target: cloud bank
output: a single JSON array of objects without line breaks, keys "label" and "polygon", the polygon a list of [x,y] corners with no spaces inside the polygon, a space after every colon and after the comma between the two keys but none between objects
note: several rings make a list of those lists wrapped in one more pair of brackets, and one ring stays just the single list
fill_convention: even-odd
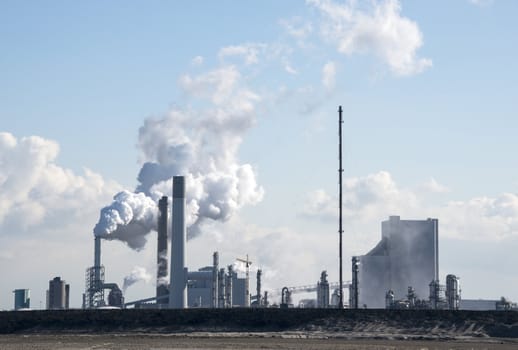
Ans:
[{"label": "cloud bank", "polygon": [[[441,204],[432,204],[428,199],[428,195],[445,193],[448,189],[433,179],[415,188],[401,188],[386,170],[366,176],[346,179],[344,183],[344,192],[343,199],[345,222],[353,228],[369,228],[377,232],[380,222],[390,215],[398,215],[406,219],[424,219],[430,217],[439,218],[441,236],[463,240],[492,241],[497,241],[518,236],[518,195],[510,193],[504,193],[495,197],[482,196],[465,200],[453,201],[446,201]],[[317,219],[321,221],[332,221],[337,220],[338,210],[338,200],[336,196],[328,194],[323,190],[315,190],[308,194],[305,206],[300,215],[309,219]]]},{"label": "cloud bank", "polygon": [[89,207],[98,205],[108,198],[110,193],[120,188],[116,183],[104,180],[101,176],[86,168],[83,175],[77,175],[72,170],[61,167],[56,162],[59,152],[59,145],[54,141],[36,136],[18,138],[8,132],[1,132],[0,137],[0,227],[5,228],[0,231],[0,235],[10,231],[19,232],[28,232],[36,226],[47,228],[71,225],[87,212]]},{"label": "cloud bank", "polygon": [[308,3],[319,11],[322,17],[320,24],[320,33],[325,40],[335,45],[338,52],[346,55],[359,54],[373,54],[386,64],[393,73],[398,76],[406,76],[419,73],[432,66],[432,60],[418,57],[417,51],[423,44],[423,36],[416,22],[401,15],[401,3],[397,0],[374,1],[364,3],[351,0],[341,3],[328,0],[307,0]]}]

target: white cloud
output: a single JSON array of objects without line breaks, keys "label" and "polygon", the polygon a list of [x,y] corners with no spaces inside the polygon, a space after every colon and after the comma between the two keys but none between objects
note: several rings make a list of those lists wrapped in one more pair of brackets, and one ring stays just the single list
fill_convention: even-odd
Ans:
[{"label": "white cloud", "polygon": [[244,108],[247,109],[252,109],[252,103],[259,100],[259,96],[248,89],[241,86],[242,80],[241,72],[234,66],[226,66],[213,70],[195,77],[189,75],[185,75],[180,78],[179,84],[188,94],[197,98],[207,98],[214,104],[218,106],[225,106],[225,108],[230,108],[234,107],[238,109]]},{"label": "white cloud", "polygon": [[5,227],[0,232],[6,232],[8,228],[24,232],[28,231],[33,227],[42,225],[47,228],[57,225],[61,226],[71,224],[83,214],[86,205],[96,205],[111,196],[111,192],[119,188],[117,184],[105,181],[100,175],[85,168],[83,175],[76,175],[70,170],[59,166],[55,162],[59,152],[59,146],[56,142],[36,136],[26,137],[18,139],[12,134],[4,132],[0,134],[0,227]]},{"label": "white cloud", "polygon": [[259,63],[259,54],[266,49],[266,45],[259,43],[247,43],[245,44],[228,46],[224,47],[219,50],[218,57],[222,60],[228,57],[237,56],[243,58],[246,65],[256,64]]},{"label": "white cloud", "polygon": [[306,21],[300,17],[294,17],[290,19],[284,19],[279,21],[280,25],[283,27],[287,34],[297,39],[302,40],[308,37],[313,31],[313,27],[311,23]]},{"label": "white cloud", "polygon": [[298,73],[298,71],[294,68],[292,66],[286,59],[284,62],[284,70],[288,73],[293,75],[297,75]]},{"label": "white cloud", "polygon": [[339,3],[329,0],[308,0],[308,3],[317,8],[323,16],[321,23],[321,33],[325,39],[336,45],[338,51],[347,55],[358,54],[372,54],[376,56],[389,66],[390,70],[396,75],[405,76],[419,73],[432,65],[432,60],[417,57],[417,51],[423,44],[423,37],[417,23],[401,15],[401,3],[397,0],[374,1],[361,8],[357,1],[350,0],[344,3]]},{"label": "white cloud", "polygon": [[322,83],[325,88],[329,91],[334,89],[335,85],[336,68],[336,64],[333,62],[328,62],[323,66],[322,73]]},{"label": "white cloud", "polygon": [[198,55],[199,56],[196,56],[191,60],[191,64],[194,66],[198,66],[203,64],[204,60],[204,58],[203,57]]},{"label": "white cloud", "polygon": [[436,181],[432,176],[431,178],[424,182],[420,185],[420,190],[425,191],[427,191],[433,193],[445,193],[450,192],[450,189]]},{"label": "white cloud", "polygon": [[492,5],[494,2],[494,0],[468,0],[469,3],[480,7],[484,7]]},{"label": "white cloud", "polygon": [[[391,215],[399,215],[403,218],[422,218],[435,217],[439,219],[441,236],[464,240],[495,241],[518,236],[518,194],[504,193],[495,197],[479,197],[463,201],[449,201],[439,205],[428,204],[427,197],[431,189],[440,192],[446,191],[446,187],[432,181],[432,188],[419,187],[416,191],[399,187],[388,172],[380,172],[362,177],[345,179],[343,199],[345,220],[350,229],[367,230],[377,230],[380,221]],[[305,207],[301,214],[307,218],[323,220],[336,220],[338,213],[337,197],[328,194],[321,189],[310,193],[307,197]]]},{"label": "white cloud", "polygon": [[93,255],[93,226],[99,216],[98,208],[111,198],[112,194],[120,189],[120,185],[108,180],[86,168],[81,175],[58,164],[59,146],[57,142],[37,136],[19,137],[3,131],[0,135],[0,263],[0,275],[8,282],[0,292],[0,308],[8,307],[12,298],[11,290],[17,288],[31,288],[32,308],[39,308],[38,299],[44,308],[45,292],[49,280],[55,276],[61,276],[72,285],[71,303],[76,307],[80,305],[80,291],[84,286],[84,268],[92,263]]}]

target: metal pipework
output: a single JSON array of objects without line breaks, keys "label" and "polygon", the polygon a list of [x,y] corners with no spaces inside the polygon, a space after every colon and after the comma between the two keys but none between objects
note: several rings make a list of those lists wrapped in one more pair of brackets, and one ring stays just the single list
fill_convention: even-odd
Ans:
[{"label": "metal pipework", "polygon": [[228,265],[228,273],[226,277],[226,287],[225,285],[226,293],[226,307],[231,308],[232,308],[233,304],[233,280],[234,274],[232,265]]},{"label": "metal pipework", "polygon": [[225,269],[221,268],[218,273],[218,282],[219,286],[218,287],[218,307],[221,308],[225,308],[226,306],[226,293],[225,289],[226,285],[225,274]]}]

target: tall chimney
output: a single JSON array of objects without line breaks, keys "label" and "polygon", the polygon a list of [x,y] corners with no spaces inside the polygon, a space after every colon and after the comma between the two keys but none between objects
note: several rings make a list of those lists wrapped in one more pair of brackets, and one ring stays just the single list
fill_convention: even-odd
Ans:
[{"label": "tall chimney", "polygon": [[168,248],[167,245],[167,232],[168,210],[168,196],[163,196],[158,203],[159,208],[157,246],[157,285],[156,290],[157,304],[162,304],[160,305],[168,304],[167,298],[160,298],[168,295],[169,293],[165,280],[168,272],[167,259]]},{"label": "tall chimney", "polygon": [[173,176],[173,183],[172,226],[171,260],[170,283],[170,288],[169,307],[178,309],[187,308],[187,272],[185,266],[185,246],[186,238],[185,215],[185,176]]},{"label": "tall chimney", "polygon": [[213,265],[212,278],[213,276],[212,285],[212,307],[217,309],[218,305],[218,290],[219,286],[218,282],[219,264],[219,254],[217,251],[213,253]]},{"label": "tall chimney", "polygon": [[257,305],[258,307],[262,306],[261,299],[262,298],[261,291],[261,284],[262,270],[260,269],[257,270],[256,281],[256,295]]},{"label": "tall chimney", "polygon": [[99,236],[95,236],[94,247],[94,269],[95,279],[94,283],[96,286],[96,288],[101,288],[100,284],[101,282],[101,239]]}]

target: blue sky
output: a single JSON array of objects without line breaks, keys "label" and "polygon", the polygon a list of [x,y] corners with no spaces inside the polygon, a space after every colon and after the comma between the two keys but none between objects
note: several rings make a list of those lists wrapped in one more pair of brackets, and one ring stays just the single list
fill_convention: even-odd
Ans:
[{"label": "blue sky", "polygon": [[[513,253],[518,245],[518,160],[515,156],[518,103],[517,25],[514,18],[518,5],[515,1],[376,1],[272,1],[250,2],[228,1],[149,1],[74,2],[60,1],[0,1],[0,128],[22,144],[22,137],[38,136],[46,142],[27,141],[29,147],[1,147],[0,194],[0,274],[13,282],[0,290],[0,308],[11,308],[11,289],[29,287],[40,300],[47,281],[57,274],[72,283],[75,307],[79,305],[84,269],[92,262],[91,233],[101,210],[120,189],[135,190],[139,168],[155,154],[151,140],[144,151],[138,135],[146,120],[168,120],[172,111],[180,111],[190,118],[204,118],[204,112],[224,109],[235,102],[242,122],[251,124],[232,133],[228,169],[250,163],[256,184],[225,220],[205,223],[201,236],[190,241],[190,269],[210,263],[210,255],[216,248],[229,263],[235,255],[250,254],[266,271],[266,285],[272,288],[316,282],[321,270],[328,269],[331,280],[337,280],[334,253],[337,177],[337,106],[344,106],[345,176],[349,179],[346,236],[347,254],[363,254],[378,240],[380,221],[394,214],[407,218],[438,217],[441,224],[441,274],[459,273],[466,297],[496,298],[504,294],[518,301],[518,277],[513,277]],[[120,282],[136,263],[153,272],[153,243],[137,253],[118,241],[108,241],[105,259],[108,277]],[[129,299],[152,294],[152,283],[140,283],[127,290]],[[217,134],[204,136],[216,147],[221,146]],[[208,151],[200,145],[195,157],[199,162]],[[29,254],[30,247],[44,247],[47,253]],[[488,264],[478,264],[480,255],[487,253]],[[38,213],[29,223],[23,213]],[[46,261],[35,269],[33,259]],[[494,287],[479,287],[482,279]],[[229,84],[220,97],[217,90]],[[97,175],[84,174],[85,167]]]}]

